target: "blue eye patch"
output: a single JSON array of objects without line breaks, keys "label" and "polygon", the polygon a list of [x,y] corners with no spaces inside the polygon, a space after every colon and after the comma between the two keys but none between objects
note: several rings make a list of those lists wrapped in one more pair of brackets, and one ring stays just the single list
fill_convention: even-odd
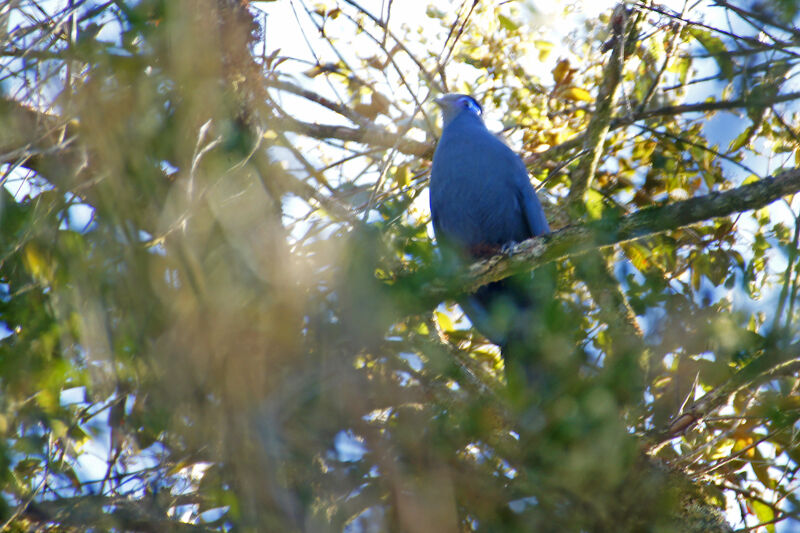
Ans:
[{"label": "blue eye patch", "polygon": [[482,114],[482,108],[474,98],[467,96],[462,96],[458,101],[463,107],[463,108],[468,110],[479,116],[483,115]]}]

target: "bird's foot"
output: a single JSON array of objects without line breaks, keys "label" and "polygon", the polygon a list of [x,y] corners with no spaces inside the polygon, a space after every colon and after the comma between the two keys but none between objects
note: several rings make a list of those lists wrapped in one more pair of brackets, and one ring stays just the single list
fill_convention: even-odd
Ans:
[{"label": "bird's foot", "polygon": [[500,250],[499,250],[501,254],[507,255],[511,255],[514,250],[515,246],[519,243],[515,241],[509,241],[501,246]]}]

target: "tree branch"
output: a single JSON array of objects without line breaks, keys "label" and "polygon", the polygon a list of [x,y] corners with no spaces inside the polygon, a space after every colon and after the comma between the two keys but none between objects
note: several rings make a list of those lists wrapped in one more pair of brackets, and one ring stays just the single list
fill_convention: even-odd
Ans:
[{"label": "tree branch", "polygon": [[704,112],[744,108],[750,105],[767,106],[794,100],[800,98],[800,92],[785,93],[787,94],[776,95],[772,98],[766,98],[762,100],[757,100],[753,98],[741,98],[734,100],[726,100],[667,106],[646,110],[639,113],[630,119],[623,118],[615,119],[612,123],[612,128],[628,125],[639,120],[660,116],[668,116],[687,113]]},{"label": "tree branch", "polygon": [[728,402],[729,398],[746,389],[750,389],[779,377],[792,375],[800,371],[800,342],[782,350],[773,347],[745,366],[735,374],[725,383],[697,400],[677,414],[670,422],[669,426],[653,432],[646,437],[648,453],[656,453],[662,445],[681,435],[700,421]]},{"label": "tree branch", "polygon": [[[775,177],[766,178],[725,192],[715,192],[707,195],[665,205],[646,208],[618,219],[605,219],[575,226],[569,226],[545,236],[529,239],[516,245],[506,254],[500,254],[474,264],[447,280],[435,280],[424,284],[416,294],[413,302],[407,302],[410,308],[420,312],[433,306],[445,299],[476,290],[480,286],[519,273],[531,270],[546,263],[625,242],[635,240],[695,224],[707,220],[763,207],[786,195],[800,191],[800,167],[783,172]],[[400,285],[411,276],[398,276],[394,281]]]},{"label": "tree branch", "polygon": [[275,127],[283,131],[298,133],[321,140],[336,139],[343,141],[350,141],[389,149],[395,147],[399,152],[428,159],[432,157],[435,147],[434,143],[421,142],[406,138],[379,127],[370,125],[359,128],[355,128],[344,126],[309,123],[286,117],[275,117],[270,119],[270,123]]},{"label": "tree branch", "polygon": [[[603,81],[598,93],[596,108],[588,125],[583,146],[583,155],[571,177],[572,182],[568,197],[567,214],[573,214],[572,206],[582,205],[582,200],[587,189],[594,179],[609,130],[611,117],[624,70],[626,41],[627,6],[621,2],[615,9],[612,17],[615,33],[615,43],[612,53],[604,70]],[[613,332],[614,346],[612,350],[618,356],[627,353],[640,353],[644,348],[634,314],[621,288],[609,269],[608,263],[599,251],[593,251],[575,263],[577,274],[586,284],[592,298],[598,306],[600,318]],[[635,34],[635,24],[630,34]]]},{"label": "tree branch", "polygon": [[[627,7],[623,4],[618,4],[613,15],[622,17],[622,28],[604,71],[601,85],[598,92],[596,108],[587,127],[583,145],[584,154],[571,178],[572,182],[568,197],[568,208],[580,202],[589,185],[593,181],[602,152],[606,137],[608,133],[617,92],[621,82],[625,56],[625,43],[623,39]],[[567,209],[571,213],[573,209]]]},{"label": "tree branch", "polygon": [[333,101],[314,92],[303,88],[292,83],[283,80],[279,80],[273,77],[270,77],[265,80],[265,86],[285,91],[304,98],[328,109],[348,119],[354,123],[365,127],[369,122],[367,118],[346,106]]},{"label": "tree branch", "polygon": [[[58,523],[64,526],[81,528],[94,527],[103,530],[120,528],[125,531],[152,532],[171,531],[193,533],[205,533],[213,530],[201,525],[172,520],[166,517],[164,510],[159,508],[162,503],[171,506],[182,504],[178,498],[169,496],[176,501],[164,502],[137,500],[120,497],[108,497],[96,495],[88,495],[71,498],[65,498],[30,503],[21,515],[28,520],[38,523]],[[188,505],[197,502],[187,501]]]},{"label": "tree branch", "polygon": [[[371,124],[356,128],[344,126],[309,123],[290,118],[271,119],[275,126],[287,131],[301,134],[321,140],[333,139],[356,142],[375,147],[390,148],[396,147],[399,152],[406,154],[428,159],[432,157],[435,147],[434,142],[424,142],[401,138],[401,135]],[[761,101],[755,102],[746,98],[712,102],[701,102],[653,108],[628,116],[612,118],[608,126],[609,130],[616,130],[642,120],[662,116],[672,116],[689,113],[698,113],[745,108],[750,105],[766,106],[800,99],[800,92],[791,92]],[[589,134],[588,130],[540,153],[530,155],[524,158],[526,166],[538,165],[545,161],[555,161],[563,158],[564,154],[586,144]],[[316,97],[311,101],[317,101]]]}]

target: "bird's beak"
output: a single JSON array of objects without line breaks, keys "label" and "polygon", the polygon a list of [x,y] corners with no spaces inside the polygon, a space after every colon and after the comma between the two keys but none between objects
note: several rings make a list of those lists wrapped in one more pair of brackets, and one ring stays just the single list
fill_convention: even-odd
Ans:
[{"label": "bird's beak", "polygon": [[444,101],[444,96],[439,96],[441,97],[437,97],[434,101],[437,105],[441,107],[443,105]]}]

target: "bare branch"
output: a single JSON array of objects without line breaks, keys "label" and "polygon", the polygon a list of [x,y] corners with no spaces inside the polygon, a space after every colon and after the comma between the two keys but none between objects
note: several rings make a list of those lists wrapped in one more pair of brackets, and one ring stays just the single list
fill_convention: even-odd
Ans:
[{"label": "bare branch", "polygon": [[355,128],[344,126],[308,123],[287,117],[270,119],[274,127],[283,131],[299,133],[314,138],[323,140],[332,138],[344,141],[352,141],[371,146],[376,146],[388,148],[396,147],[401,153],[426,158],[431,158],[435,147],[433,143],[428,143],[411,140],[376,126],[370,126]]},{"label": "bare branch", "polygon": [[137,500],[121,497],[112,497],[89,495],[30,503],[22,515],[32,522],[43,523],[56,522],[62,525],[81,528],[94,527],[104,530],[120,528],[127,531],[156,532],[164,531],[191,532],[206,532],[215,531],[204,526],[170,519],[166,515],[163,505],[173,506],[196,502],[188,501],[160,502],[155,495],[152,501]]},{"label": "bare branch", "polygon": [[661,428],[647,436],[648,452],[655,453],[664,444],[670,440],[681,435],[720,407],[726,404],[731,397],[746,389],[750,389],[779,377],[793,375],[800,371],[800,344],[795,344],[784,350],[776,348],[770,349],[740,370],[725,383],[702,397],[689,406],[685,408],[672,420],[667,428]]},{"label": "bare branch", "polygon": [[269,77],[265,82],[266,86],[289,92],[307,99],[343,116],[356,124],[364,126],[369,122],[366,118],[344,105],[332,101],[312,91],[308,90],[286,81],[278,80],[273,77]]}]

